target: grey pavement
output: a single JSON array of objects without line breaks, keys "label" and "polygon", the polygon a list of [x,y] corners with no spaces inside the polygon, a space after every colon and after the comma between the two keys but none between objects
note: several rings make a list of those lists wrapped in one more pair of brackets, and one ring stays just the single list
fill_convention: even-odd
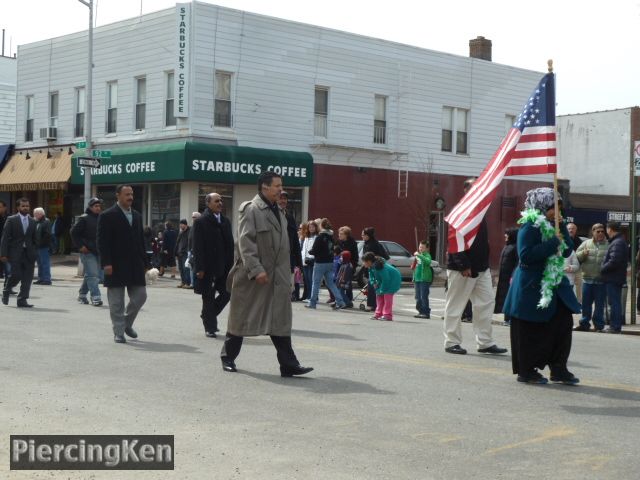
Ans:
[{"label": "grey pavement", "polygon": [[[32,287],[33,310],[16,309],[14,303],[0,309],[0,373],[0,428],[6,439],[0,443],[0,479],[434,479],[491,478],[636,479],[640,461],[635,452],[640,428],[640,375],[637,368],[638,338],[629,335],[575,334],[569,368],[583,380],[579,387],[521,385],[510,371],[510,356],[489,356],[476,353],[470,324],[463,324],[464,345],[470,353],[463,357],[443,352],[442,322],[435,317],[443,305],[443,290],[435,287],[432,296],[434,314],[431,320],[413,319],[411,290],[403,289],[397,297],[394,322],[373,321],[361,310],[334,312],[321,303],[314,312],[294,303],[294,347],[301,363],[315,367],[315,371],[301,378],[280,378],[271,341],[262,337],[246,339],[235,374],[222,372],[218,358],[222,340],[205,338],[199,317],[200,299],[191,291],[174,288],[178,281],[162,278],[148,289],[149,298],[135,325],[140,339],[120,346],[112,341],[108,308],[79,305],[74,301],[79,283],[74,267],[62,263],[53,267],[54,285]],[[175,434],[175,470],[171,472],[8,471],[9,434]],[[508,328],[494,325],[494,337],[499,345],[509,347]],[[225,313],[219,322],[224,333]]]}]

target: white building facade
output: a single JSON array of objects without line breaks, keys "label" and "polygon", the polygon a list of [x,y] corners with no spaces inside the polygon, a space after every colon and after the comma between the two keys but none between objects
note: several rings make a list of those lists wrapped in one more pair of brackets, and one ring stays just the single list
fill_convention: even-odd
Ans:
[{"label": "white building facade", "polygon": [[[238,205],[254,195],[256,170],[273,168],[284,173],[284,183],[293,196],[297,218],[328,216],[337,224],[350,224],[358,235],[360,227],[375,225],[384,237],[412,244],[415,236],[434,235],[432,221],[442,230],[442,215],[458,201],[463,178],[481,173],[542,74],[474,58],[464,57],[195,2],[94,29],[94,53],[92,139],[97,148],[111,150],[113,156],[93,176],[95,193],[108,198],[117,183],[135,183],[137,203],[149,224],[186,217],[203,205],[203,194],[216,188],[227,198],[227,214],[233,218]],[[84,139],[87,74],[87,31],[22,46],[18,48],[16,142],[19,156],[46,155],[71,164],[67,148]],[[512,220],[524,191],[547,177],[506,180],[502,204],[490,210],[489,217],[499,231]],[[82,177],[80,170],[71,165],[70,182],[62,191],[64,208],[79,214]],[[28,193],[28,184],[19,179],[12,190]]]}]

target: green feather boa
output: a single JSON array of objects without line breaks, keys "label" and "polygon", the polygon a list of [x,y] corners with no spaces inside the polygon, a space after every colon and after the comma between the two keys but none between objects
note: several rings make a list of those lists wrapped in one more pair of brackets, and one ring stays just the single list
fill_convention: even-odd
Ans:
[{"label": "green feather boa", "polygon": [[[547,308],[552,299],[554,290],[560,283],[564,275],[564,268],[565,260],[560,254],[556,253],[548,257],[546,261],[542,279],[540,292],[541,296],[537,306],[540,309]],[[531,208],[521,212],[521,217],[517,223],[524,224],[528,222],[532,223],[534,227],[540,229],[543,241],[547,241],[555,236],[555,229],[542,213],[539,210]],[[559,252],[563,252],[567,248],[567,244],[562,240],[559,247]]]}]

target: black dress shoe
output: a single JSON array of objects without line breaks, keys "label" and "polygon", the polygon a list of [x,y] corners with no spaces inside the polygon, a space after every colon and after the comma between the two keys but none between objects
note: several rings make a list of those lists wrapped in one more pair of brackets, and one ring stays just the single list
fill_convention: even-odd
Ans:
[{"label": "black dress shoe", "polygon": [[227,358],[221,357],[221,360],[223,371],[228,372],[237,372],[236,366],[235,363]]},{"label": "black dress shoe", "polygon": [[16,295],[19,293],[13,290],[10,290],[9,293],[9,295]]},{"label": "black dress shoe", "polygon": [[40,285],[42,283],[41,280],[37,280],[32,282],[34,283],[32,284],[36,285]]},{"label": "black dress shoe", "polygon": [[116,335],[118,334],[114,335],[114,342],[117,343],[126,343],[126,339],[125,339],[124,335]]},{"label": "black dress shoe", "polygon": [[217,336],[215,332],[212,332],[206,331],[205,334],[206,337],[213,338],[217,338]]},{"label": "black dress shoe", "polygon": [[479,348],[478,351],[479,353],[492,354],[502,354],[507,353],[507,349],[505,348],[501,348],[496,345],[492,345],[492,346],[485,348]]},{"label": "black dress shoe", "polygon": [[303,375],[310,372],[314,370],[313,367],[303,367],[302,365],[292,366],[280,366],[281,377],[290,377],[299,375]]},{"label": "black dress shoe", "polygon": [[138,335],[136,331],[131,327],[127,327],[124,331],[126,335],[127,335],[132,338],[138,338]]},{"label": "black dress shoe", "polygon": [[463,348],[459,345],[452,345],[454,346],[447,347],[445,348],[445,352],[453,354],[458,354],[463,355],[467,353],[467,350]]},{"label": "black dress shoe", "polygon": [[31,308],[35,305],[30,304],[25,301],[21,301],[17,302],[17,307],[20,308]]},{"label": "black dress shoe", "polygon": [[4,305],[8,305],[9,301],[9,293],[7,292],[3,292],[2,297],[2,302]]}]

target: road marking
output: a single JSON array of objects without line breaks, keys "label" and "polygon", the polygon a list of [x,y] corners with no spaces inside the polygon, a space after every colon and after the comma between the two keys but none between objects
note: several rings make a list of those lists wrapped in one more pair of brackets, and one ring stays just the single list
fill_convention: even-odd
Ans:
[{"label": "road marking", "polygon": [[560,438],[564,438],[570,436],[575,435],[576,430],[566,426],[556,428],[545,431],[542,435],[523,441],[488,450],[484,453],[491,455],[494,455],[501,452],[518,448],[528,445],[537,443],[541,443]]}]

